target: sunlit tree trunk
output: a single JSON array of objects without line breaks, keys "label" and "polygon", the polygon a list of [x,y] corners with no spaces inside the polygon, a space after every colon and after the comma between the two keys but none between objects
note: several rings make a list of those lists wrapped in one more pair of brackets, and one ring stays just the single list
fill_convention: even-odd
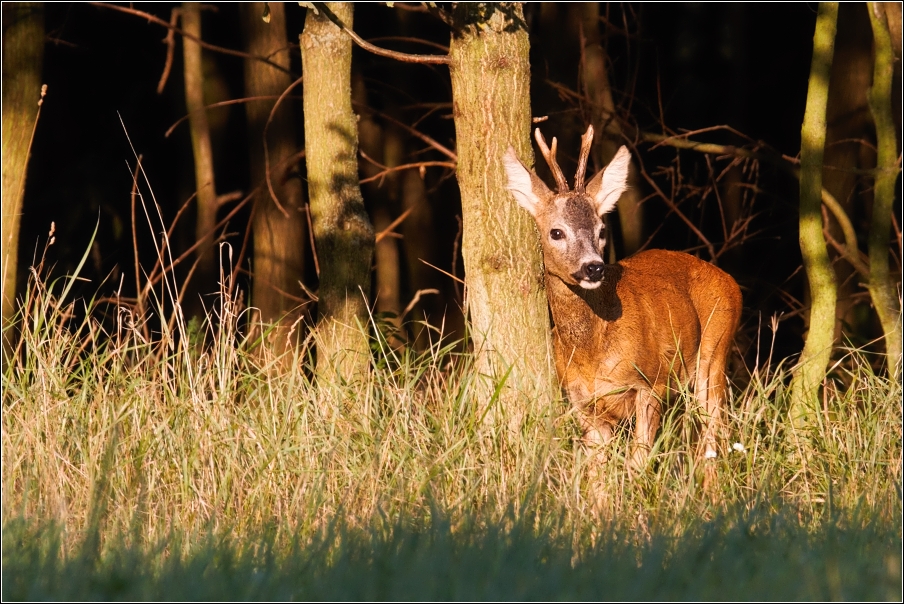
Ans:
[{"label": "sunlit tree trunk", "polygon": [[[305,297],[300,285],[304,277],[304,254],[307,237],[301,181],[298,172],[299,159],[289,160],[298,153],[295,101],[283,99],[267,129],[267,155],[264,149],[264,130],[276,100],[251,100],[245,105],[248,118],[252,187],[260,187],[254,198],[253,241],[253,284],[251,305],[258,310],[255,320],[268,324],[278,323],[269,338],[277,353],[296,342],[303,331],[303,325],[295,324],[303,314]],[[288,70],[290,62],[284,3],[269,3],[270,23],[262,21],[265,3],[242,4],[242,15],[248,53],[257,56],[265,56]],[[245,89],[247,97],[278,97],[291,85],[292,79],[288,73],[256,60],[245,59]],[[267,183],[268,166],[270,183],[279,205],[274,201]],[[294,336],[290,342],[287,337],[290,333]]]},{"label": "sunlit tree trunk", "polygon": [[[870,273],[869,289],[884,331],[888,357],[889,373],[893,376],[900,376],[902,348],[901,311],[895,280],[889,269],[889,241],[891,230],[891,218],[897,190],[897,183],[900,167],[898,163],[897,144],[891,105],[894,54],[885,7],[871,2],[868,6],[874,37],[874,47],[875,61],[872,86],[869,91],[869,102],[876,127],[878,156],[874,190],[874,200],[869,242]],[[900,36],[900,6],[897,6],[898,32]]]},{"label": "sunlit tree trunk", "polygon": [[461,4],[456,8],[455,21],[461,25],[451,39],[450,62],[458,156],[457,176],[461,193],[464,226],[462,246],[467,284],[466,304],[477,367],[480,372],[499,381],[511,370],[498,405],[510,427],[518,428],[526,401],[532,399],[553,400],[554,394],[548,312],[537,231],[530,216],[518,206],[507,191],[502,158],[510,144],[525,163],[532,164],[530,94],[529,42],[520,4]]},{"label": "sunlit tree trunk", "polygon": [[2,259],[2,324],[4,328],[14,315],[18,258],[18,242],[30,143],[41,97],[41,83],[44,43],[44,22],[43,5],[35,3],[3,3],[2,8],[3,31],[2,100],[2,214]]},{"label": "sunlit tree trunk", "polygon": [[[316,249],[320,270],[317,336],[317,372],[321,378],[337,376],[346,382],[359,377],[366,371],[370,361],[367,334],[367,303],[374,246],[374,230],[365,211],[359,184],[357,155],[358,143],[357,121],[351,105],[351,40],[323,14],[309,9],[300,41],[304,76],[304,105],[307,173]],[[347,26],[352,27],[353,7],[350,3],[328,3],[328,7]]]},{"label": "sunlit tree trunk", "polygon": [[[188,111],[194,161],[197,211],[195,229],[195,240],[202,242],[196,253],[197,267],[192,278],[192,292],[207,293],[216,281],[217,269],[213,233],[216,224],[217,204],[212,147],[207,113],[204,104],[204,81],[201,45],[193,40],[183,36],[186,107]],[[202,40],[201,15],[200,4],[187,2],[182,5],[182,26],[186,33]],[[201,307],[196,295],[189,294],[187,305],[193,315],[200,315]]]},{"label": "sunlit tree trunk", "polygon": [[812,428],[813,417],[818,405],[818,393],[825,376],[833,345],[835,318],[836,290],[834,274],[828,256],[824,237],[821,210],[822,171],[826,129],[826,109],[837,19],[838,4],[825,2],[819,4],[805,113],[801,133],[800,218],[799,232],[800,246],[810,290],[811,300],[809,328],[801,358],[795,369],[791,387],[791,418],[797,428]]}]

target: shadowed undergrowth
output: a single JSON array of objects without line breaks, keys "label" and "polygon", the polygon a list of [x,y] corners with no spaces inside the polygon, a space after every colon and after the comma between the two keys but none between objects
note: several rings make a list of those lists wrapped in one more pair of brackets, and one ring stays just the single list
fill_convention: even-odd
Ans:
[{"label": "shadowed undergrowth", "polygon": [[382,520],[364,528],[350,527],[339,518],[311,537],[273,541],[273,531],[262,531],[240,538],[220,528],[192,539],[177,531],[155,543],[137,547],[120,533],[99,553],[90,538],[60,559],[61,534],[49,524],[39,528],[20,521],[6,524],[3,540],[3,600],[162,599],[187,600],[567,600],[806,600],[901,600],[900,524],[861,519],[857,514],[826,518],[814,529],[789,510],[763,517],[753,514],[727,515],[678,527],[656,527],[640,541],[631,529],[604,522],[592,536],[589,530],[579,533],[577,541],[560,529],[536,528],[523,520],[486,525],[468,518],[455,527],[435,515],[422,526]]}]

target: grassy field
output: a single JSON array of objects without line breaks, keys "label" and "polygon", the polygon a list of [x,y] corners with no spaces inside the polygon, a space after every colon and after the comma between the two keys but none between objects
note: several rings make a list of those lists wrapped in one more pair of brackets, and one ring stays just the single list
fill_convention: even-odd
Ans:
[{"label": "grassy field", "polygon": [[[237,327],[246,319],[227,301],[210,312],[215,321],[200,327],[208,346],[182,346],[198,336],[178,320],[153,337],[127,309],[68,299],[72,279],[50,285],[31,279],[17,348],[3,370],[3,598],[8,599],[856,599],[901,600],[902,384],[874,372],[861,351],[847,351],[836,363],[811,432],[793,432],[787,414],[785,365],[768,360],[731,388],[730,440],[716,463],[717,486],[704,492],[694,458],[694,422],[674,404],[646,473],[631,479],[624,468],[625,434],[619,436],[605,467],[588,460],[566,401],[528,401],[519,434],[507,431],[506,409],[497,404],[488,423],[480,376],[470,368],[469,357],[435,334],[435,346],[419,355],[374,341],[374,369],[355,383],[311,383],[305,357],[275,359],[243,337]],[[170,317],[161,301],[155,311]]]}]

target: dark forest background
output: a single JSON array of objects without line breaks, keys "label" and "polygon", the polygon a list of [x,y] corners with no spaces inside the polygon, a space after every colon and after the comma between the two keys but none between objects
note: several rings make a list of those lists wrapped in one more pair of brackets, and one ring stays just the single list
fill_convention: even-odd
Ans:
[{"label": "dark forest background", "polygon": [[[24,291],[29,266],[41,255],[53,220],[56,240],[46,253],[55,276],[74,271],[99,223],[81,286],[84,294],[135,296],[131,189],[135,159],[129,143],[143,156],[143,165],[167,225],[195,190],[188,120],[170,128],[186,115],[181,46],[178,36],[172,71],[161,94],[156,93],[166,57],[165,28],[140,17],[89,4],[48,3],[45,7],[46,42],[42,76],[49,89],[33,143],[21,224],[18,292]],[[691,139],[725,145],[762,143],[791,159],[798,157],[816,14],[816,3],[698,4],[601,4],[598,34],[609,58],[609,77],[620,118],[639,132],[663,134],[727,126],[746,138],[721,128],[694,134]],[[732,158],[652,145],[637,138],[636,151],[646,172],[713,244],[718,265],[733,275],[743,290],[745,311],[737,343],[751,365],[758,338],[770,339],[770,316],[780,317],[775,358],[799,353],[805,328],[805,284],[798,241],[798,181],[772,164],[747,161],[728,171]],[[450,274],[464,275],[458,244],[461,206],[453,170],[428,166],[416,174],[423,179],[425,208],[417,241],[397,226],[398,237],[389,237],[398,257],[377,254],[376,262],[398,263],[398,309],[377,305],[379,310],[400,313],[420,289],[438,289],[440,294],[424,294],[419,311],[452,335],[462,336],[461,289],[450,277],[416,262],[420,257]],[[572,174],[581,135],[591,117],[581,82],[582,30],[568,3],[524,4],[531,45],[532,111],[547,138],[557,135],[564,172]],[[354,48],[353,73],[356,101],[356,112],[385,132],[398,126],[387,115],[454,150],[455,130],[451,115],[451,88],[447,66],[406,64]],[[447,48],[450,29],[432,15],[399,6],[369,3],[355,5],[355,31],[382,47],[417,53],[442,52],[411,37]],[[250,191],[249,148],[260,141],[249,140],[243,103],[209,109],[218,192]],[[698,236],[641,180],[644,246],[688,251],[713,260]],[[844,340],[862,347],[883,333],[856,278],[839,267]],[[848,69],[870,68],[871,34],[865,4],[842,4],[835,56],[867,57],[865,61],[850,60]],[[243,98],[244,58],[205,50],[206,104]],[[222,4],[203,11],[203,38],[210,44],[242,51],[242,14],[237,4]],[[364,200],[377,230],[401,215],[402,173],[393,173],[383,183],[363,185]],[[239,268],[238,285],[246,303],[254,248],[246,242],[251,206],[245,205],[223,229]],[[843,199],[864,249],[869,226],[869,179],[858,177]],[[292,2],[285,6],[293,79],[302,73],[297,41],[304,25],[305,9]],[[402,129],[403,163],[448,159],[406,130]],[[723,224],[730,183],[737,187],[736,217],[748,226],[727,244]],[[148,271],[157,258],[146,220],[135,225],[140,263]],[[187,211],[174,230],[174,251],[186,250],[194,243],[193,213]],[[168,22],[173,4],[134,5]],[[873,137],[868,127],[844,137],[868,148]],[[316,277],[309,253],[305,287],[316,292]],[[613,225],[617,258],[626,254],[617,223]],[[301,114],[300,86],[289,100]],[[361,158],[361,175],[372,174],[372,164]],[[896,233],[900,243],[901,207],[896,205]],[[236,206],[233,201],[220,208],[220,218]],[[303,148],[304,136],[299,118],[298,147]]]}]

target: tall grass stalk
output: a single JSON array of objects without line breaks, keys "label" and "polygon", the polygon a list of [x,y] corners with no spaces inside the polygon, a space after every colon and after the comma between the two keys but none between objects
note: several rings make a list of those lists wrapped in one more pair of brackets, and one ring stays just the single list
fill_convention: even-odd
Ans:
[{"label": "tall grass stalk", "polygon": [[[639,542],[667,532],[678,536],[688,522],[717,518],[728,510],[773,511],[789,508],[814,527],[837,510],[857,511],[858,517],[894,519],[901,515],[901,383],[874,372],[860,350],[849,350],[832,375],[840,387],[825,387],[822,412],[809,439],[797,438],[788,416],[788,373],[782,366],[752,373],[745,388],[733,387],[727,441],[716,463],[717,487],[704,491],[696,455],[696,429],[688,393],[682,393],[666,419],[648,471],[632,478],[625,469],[626,434],[618,436],[602,469],[579,443],[579,430],[566,401],[529,400],[519,436],[513,438],[504,421],[485,422],[487,410],[477,397],[479,380],[497,379],[475,373],[469,356],[434,330],[432,345],[422,353],[390,347],[374,325],[372,370],[351,383],[312,380],[310,352],[303,348],[282,360],[243,335],[244,315],[225,289],[194,342],[189,331],[147,339],[149,317],[137,316],[129,306],[62,299],[75,277],[45,284],[36,271],[30,280],[19,325],[17,353],[6,361],[2,377],[3,521],[52,521],[65,528],[59,540],[64,550],[83,542],[87,529],[96,530],[100,545],[110,535],[126,534],[150,544],[176,530],[185,535],[203,535],[224,526],[237,538],[274,526],[275,538],[319,534],[338,517],[348,528],[372,526],[375,518],[427,520],[439,514],[456,527],[459,521],[509,527],[511,518],[575,542],[597,541],[613,521]],[[596,508],[593,481],[600,481],[607,496]]]}]

